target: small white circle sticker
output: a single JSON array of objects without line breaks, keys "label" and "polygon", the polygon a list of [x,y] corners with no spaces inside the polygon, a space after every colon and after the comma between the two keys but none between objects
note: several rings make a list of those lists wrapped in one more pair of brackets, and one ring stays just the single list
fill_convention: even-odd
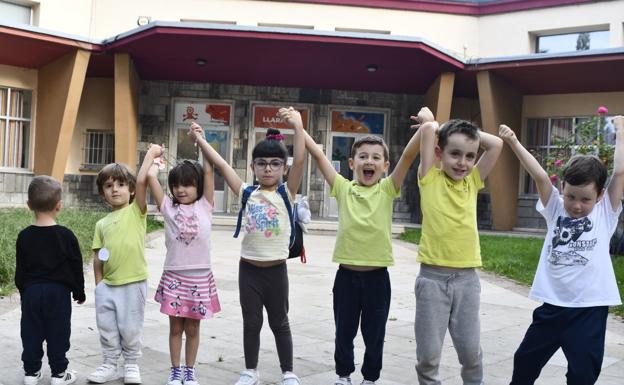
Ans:
[{"label": "small white circle sticker", "polygon": [[102,261],[106,261],[108,260],[110,255],[109,251],[105,248],[101,248],[98,253],[98,259]]}]

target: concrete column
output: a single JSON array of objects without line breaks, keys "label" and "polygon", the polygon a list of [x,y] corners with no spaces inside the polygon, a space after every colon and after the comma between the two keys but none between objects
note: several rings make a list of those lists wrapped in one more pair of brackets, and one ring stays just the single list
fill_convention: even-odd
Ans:
[{"label": "concrete column", "polygon": [[451,72],[447,72],[439,75],[439,76],[431,85],[427,91],[424,98],[425,106],[429,107],[438,121],[442,123],[448,121],[450,117],[452,103],[455,74]]},{"label": "concrete column", "polygon": [[114,83],[114,110],[115,154],[115,162],[123,163],[129,166],[131,170],[135,170],[137,163],[138,118],[138,94],[139,78],[135,70],[132,60],[128,54],[115,54]]},{"label": "concrete column", "polygon": [[[477,79],[483,130],[491,134],[497,135],[499,125],[504,123],[515,130],[518,137],[521,137],[520,132],[522,112],[522,95],[505,81],[489,71],[477,72]],[[516,223],[517,215],[517,206],[519,183],[519,162],[511,150],[505,145],[498,162],[488,177],[488,181],[492,210],[493,228],[497,230],[511,230]]]},{"label": "concrete column", "polygon": [[35,142],[34,173],[38,175],[51,175],[59,181],[63,180],[65,169],[77,116],[88,64],[91,52],[80,50],[76,50],[39,69],[38,73],[37,106]]}]

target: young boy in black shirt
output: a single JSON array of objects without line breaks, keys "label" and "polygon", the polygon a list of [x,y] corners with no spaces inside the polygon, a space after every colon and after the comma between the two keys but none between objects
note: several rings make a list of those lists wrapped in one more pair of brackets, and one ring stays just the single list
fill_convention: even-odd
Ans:
[{"label": "young boy in black shirt", "polygon": [[21,295],[21,336],[23,348],[22,358],[25,373],[24,385],[37,385],[42,377],[41,370],[43,353],[42,342],[47,341],[47,354],[52,376],[50,385],[62,385],[74,383],[77,377],[75,372],[67,369],[68,363],[66,353],[70,348],[71,315],[72,311],[70,293],[79,304],[84,303],[85,298],[82,257],[77,239],[70,229],[56,224],[56,218],[61,208],[61,184],[49,176],[35,176],[28,187],[28,206],[35,214],[35,223],[20,232],[16,242],[16,262],[15,283]]}]

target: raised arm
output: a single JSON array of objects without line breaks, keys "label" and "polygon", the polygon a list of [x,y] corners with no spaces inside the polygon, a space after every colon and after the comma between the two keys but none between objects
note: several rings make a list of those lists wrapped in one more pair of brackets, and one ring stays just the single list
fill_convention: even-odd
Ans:
[{"label": "raised arm", "polygon": [[158,180],[159,168],[157,160],[158,158],[163,156],[164,151],[162,147],[151,143],[144,160],[144,164],[151,159],[147,173],[147,183],[149,188],[151,192],[152,197],[155,201],[158,208],[160,209],[164,196],[164,191],[159,181]]},{"label": "raised arm", "polygon": [[499,130],[499,136],[506,142],[517,157],[526,171],[530,174],[533,180],[535,181],[542,204],[546,207],[553,187],[550,179],[547,173],[531,153],[520,143],[512,129],[505,125],[500,125]]},{"label": "raised arm", "polygon": [[495,165],[502,150],[503,142],[500,138],[483,131],[479,131],[480,139],[480,147],[484,150],[476,165],[479,171],[482,180],[485,180]]},{"label": "raised arm", "polygon": [[214,169],[212,165],[204,155],[203,160],[204,183],[203,190],[203,195],[207,201],[214,205],[214,194],[215,190],[214,175]]},{"label": "raised arm", "polygon": [[613,210],[616,210],[622,198],[624,187],[624,116],[620,116],[613,117],[613,123],[616,130],[616,139],[613,166],[613,172],[611,180],[607,189]]},{"label": "raised arm", "polygon": [[295,196],[300,185],[303,176],[305,155],[305,135],[302,120],[300,112],[292,107],[287,108],[282,108],[278,111],[281,118],[294,128],[293,151],[293,162],[288,172],[287,186],[292,196]]},{"label": "raised arm", "polygon": [[390,176],[393,182],[394,186],[397,190],[401,187],[405,177],[411,165],[416,158],[420,150],[421,144],[421,134],[418,129],[420,125],[429,122],[434,122],[434,117],[431,111],[426,107],[422,107],[417,116],[410,116],[410,119],[415,121],[417,124],[411,126],[411,128],[417,130],[412,137],[405,148],[398,162]]},{"label": "raised arm", "polygon": [[194,122],[190,125],[189,134],[193,140],[195,140],[203,154],[204,158],[213,165],[213,167],[220,171],[226,182],[235,195],[239,194],[241,186],[243,182],[235,171],[205,139],[203,128]]},{"label": "raised arm", "polygon": [[311,155],[314,159],[317,164],[317,166],[323,175],[326,181],[332,189],[337,173],[335,169],[331,163],[314,140],[306,131],[303,131],[305,138],[305,144],[306,148]]},{"label": "raised arm", "polygon": [[[436,136],[439,129],[438,123],[432,119],[421,124],[419,129],[420,137],[420,164],[418,170],[418,175],[419,179],[425,176],[434,165],[435,163],[435,156]],[[432,114],[430,118],[434,118]]]},{"label": "raised arm", "polygon": [[[147,196],[148,173],[151,167],[155,165],[153,160],[163,155],[163,148],[157,145],[150,145],[137,176],[135,199],[142,213],[146,211],[147,205],[146,194]],[[159,208],[160,206],[160,202],[158,202]]]}]

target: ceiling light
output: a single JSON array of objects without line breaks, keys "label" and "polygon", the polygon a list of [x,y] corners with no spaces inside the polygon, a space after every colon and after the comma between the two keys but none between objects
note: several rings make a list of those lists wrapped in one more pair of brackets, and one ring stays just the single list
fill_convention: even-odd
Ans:
[{"label": "ceiling light", "polygon": [[378,66],[375,64],[370,64],[366,66],[368,72],[373,73],[377,71],[378,70]]},{"label": "ceiling light", "polygon": [[207,62],[206,59],[201,58],[197,58],[196,60],[196,64],[199,66],[203,66],[206,65]]}]

